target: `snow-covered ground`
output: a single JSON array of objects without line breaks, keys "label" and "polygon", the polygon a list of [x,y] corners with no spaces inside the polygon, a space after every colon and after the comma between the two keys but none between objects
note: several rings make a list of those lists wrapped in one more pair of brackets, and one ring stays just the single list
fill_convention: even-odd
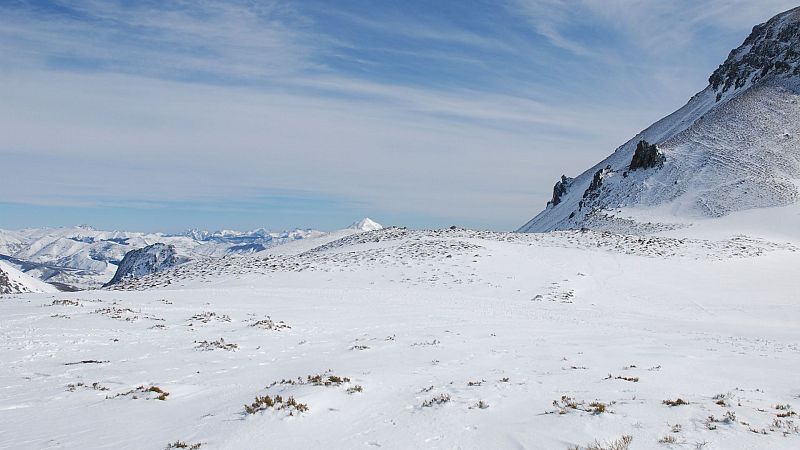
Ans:
[{"label": "snow-covered ground", "polygon": [[[460,230],[415,231],[396,228],[353,234],[305,240],[254,255],[192,263],[117,286],[126,289],[0,297],[0,448],[163,448],[178,441],[208,448],[516,448],[563,449],[632,436],[631,448],[780,449],[800,448],[800,383],[800,282],[795,273],[800,263],[800,239],[747,227],[735,233],[714,224],[723,218],[653,237],[570,231],[525,235]],[[265,396],[283,400],[267,408]],[[769,218],[776,210],[760,210]]]}]

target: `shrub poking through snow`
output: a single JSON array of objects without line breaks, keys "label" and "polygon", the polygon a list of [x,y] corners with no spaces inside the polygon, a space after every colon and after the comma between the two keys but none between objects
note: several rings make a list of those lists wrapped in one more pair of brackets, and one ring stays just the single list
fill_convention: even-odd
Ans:
[{"label": "shrub poking through snow", "polygon": [[446,394],[441,394],[430,399],[424,401],[421,405],[423,407],[431,407],[439,405],[445,404],[451,401],[450,395]]},{"label": "shrub poking through snow", "polygon": [[664,444],[673,444],[677,443],[677,438],[673,435],[666,435],[658,440],[659,443]]},{"label": "shrub poking through snow", "polygon": [[109,388],[101,385],[97,382],[95,382],[90,385],[85,385],[82,381],[77,383],[71,383],[67,385],[67,390],[70,392],[75,392],[78,388],[82,388],[95,390],[100,391],[108,391]]},{"label": "shrub poking through snow", "polygon": [[77,301],[76,301],[68,299],[56,299],[58,300],[53,300],[51,304],[53,306],[83,306]]},{"label": "shrub poking through snow", "polygon": [[620,376],[616,376],[615,379],[632,382],[638,382],[640,378],[636,377],[630,377]]},{"label": "shrub poking through snow", "polygon": [[269,315],[264,319],[253,322],[250,326],[264,329],[269,330],[279,331],[292,328],[283,321],[274,321]]},{"label": "shrub poking through snow", "polygon": [[200,449],[202,445],[201,443],[190,444],[183,441],[176,441],[173,443],[171,443],[166,446],[166,450],[178,449],[182,449],[195,450]]},{"label": "shrub poking through snow", "polygon": [[601,414],[609,411],[606,403],[595,401],[588,404],[582,401],[577,401],[569,396],[563,395],[560,400],[554,400],[552,404],[557,408],[556,413],[561,414],[565,414],[572,410],[588,412],[592,414]]},{"label": "shrub poking through snow", "polygon": [[210,323],[212,321],[227,322],[231,322],[231,318],[227,315],[218,315],[214,312],[201,312],[203,313],[196,314],[189,318],[189,322],[188,325],[191,326],[196,322],[204,324]]},{"label": "shrub poking through snow", "polygon": [[219,349],[230,351],[235,351],[238,349],[238,345],[233,343],[226,343],[223,337],[218,340],[214,341],[209,341],[205,340],[201,341],[195,341],[196,349],[202,351],[209,351]]},{"label": "shrub poking through snow", "polygon": [[486,409],[489,408],[489,404],[482,400],[479,400],[472,408],[482,409]]},{"label": "shrub poking through snow", "polygon": [[254,414],[264,410],[273,409],[277,411],[284,410],[288,410],[291,416],[295,412],[305,412],[309,410],[308,404],[297,402],[292,396],[285,400],[280,395],[276,395],[274,398],[269,395],[260,396],[256,395],[254,401],[249,405],[245,404],[244,406],[246,414]]},{"label": "shrub poking through snow", "polygon": [[338,386],[344,383],[349,383],[351,380],[347,377],[341,377],[336,375],[330,374],[319,374],[314,376],[309,375],[307,378],[307,383],[317,386]]},{"label": "shrub poking through snow", "polygon": [[151,400],[158,400],[165,401],[170,394],[159,387],[154,385],[148,386],[142,385],[134,389],[124,392],[118,393],[112,396],[106,396],[106,399],[111,399],[129,396],[134,399],[143,398]]},{"label": "shrub poking through snow", "polygon": [[678,398],[674,400],[669,399],[661,401],[664,404],[671,407],[683,405],[687,405],[690,403],[680,398]]},{"label": "shrub poking through snow", "polygon": [[585,447],[575,446],[569,448],[568,450],[629,450],[633,438],[629,435],[625,435],[613,441],[605,443],[601,443],[597,440],[593,443],[589,444]]},{"label": "shrub poking through snow", "polygon": [[360,385],[357,385],[347,388],[346,392],[349,394],[359,393],[363,392],[363,387]]}]

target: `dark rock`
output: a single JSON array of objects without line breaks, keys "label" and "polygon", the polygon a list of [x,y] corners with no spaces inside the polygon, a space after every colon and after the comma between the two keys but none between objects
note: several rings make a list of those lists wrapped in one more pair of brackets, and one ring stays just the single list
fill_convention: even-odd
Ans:
[{"label": "dark rock", "polygon": [[732,51],[727,59],[709,78],[710,85],[717,92],[717,101],[721,100],[722,94],[732,88],[739,89],[745,86],[749,79],[753,82],[772,74],[779,75],[786,74],[799,67],[800,59],[800,8],[796,8],[777,16],[763,24],[755,26],[742,46]]},{"label": "dark rock", "polygon": [[551,201],[549,202],[552,206],[556,206],[560,203],[563,196],[567,193],[568,189],[572,182],[573,178],[566,177],[565,175],[561,175],[561,180],[556,183],[553,189],[553,195]]},{"label": "dark rock", "polygon": [[638,144],[628,169],[632,171],[639,169],[647,169],[662,166],[666,158],[657,146],[658,145],[650,144],[647,141],[641,140]]},{"label": "dark rock", "polygon": [[114,277],[104,286],[109,286],[118,283],[124,279],[131,278],[136,278],[169,269],[187,261],[187,259],[177,255],[174,246],[161,243],[157,243],[142,248],[130,251],[126,254],[120,263]]}]

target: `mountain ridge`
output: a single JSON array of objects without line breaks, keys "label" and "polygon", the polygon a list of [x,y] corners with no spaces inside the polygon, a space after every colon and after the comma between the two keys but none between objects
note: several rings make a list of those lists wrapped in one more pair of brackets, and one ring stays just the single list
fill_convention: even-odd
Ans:
[{"label": "mountain ridge", "polygon": [[[800,50],[800,6],[780,14],[755,27],[742,45],[730,53],[728,57],[710,77],[708,86],[692,97],[686,105],[652,125],[618,148],[609,156],[573,179],[564,175],[554,187],[553,196],[547,207],[516,231],[537,232],[583,228],[632,233],[650,233],[685,225],[685,220],[724,216],[732,212],[753,208],[791,205],[799,200],[797,181],[800,177],[800,147],[795,137],[800,133],[800,100],[800,57],[795,49]],[[644,210],[669,205],[674,220],[632,220],[626,217],[626,209]],[[656,166],[634,169],[635,150],[643,143],[656,147],[661,159]]]}]

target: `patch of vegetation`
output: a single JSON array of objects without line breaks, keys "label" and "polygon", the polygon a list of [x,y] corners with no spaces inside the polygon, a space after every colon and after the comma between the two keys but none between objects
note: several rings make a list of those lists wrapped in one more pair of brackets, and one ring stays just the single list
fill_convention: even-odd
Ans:
[{"label": "patch of vegetation", "polygon": [[716,430],[718,423],[728,424],[729,425],[737,422],[735,412],[728,410],[725,414],[722,420],[718,420],[712,415],[708,416],[705,422],[706,428],[710,430]]},{"label": "patch of vegetation", "polygon": [[299,413],[306,412],[310,409],[307,404],[297,402],[293,397],[289,397],[285,402],[281,395],[276,395],[274,398],[269,395],[265,395],[263,396],[256,396],[254,401],[249,405],[245,404],[244,406],[246,414],[254,414],[265,410],[272,409],[277,411],[288,410],[291,416],[295,412]]},{"label": "patch of vegetation", "polygon": [[214,341],[209,341],[205,340],[201,341],[194,341],[196,345],[195,349],[202,351],[209,351],[219,349],[230,351],[235,351],[238,349],[238,345],[233,343],[226,343],[222,337],[218,340]]},{"label": "patch of vegetation", "polygon": [[349,383],[351,380],[347,377],[341,377],[336,375],[330,374],[319,374],[314,376],[309,375],[307,378],[307,383],[317,386],[338,386],[344,383]]},{"label": "patch of vegetation", "polygon": [[632,382],[637,382],[639,381],[639,377],[631,376],[632,377],[620,376],[613,376],[613,375],[609,373],[607,377],[604,379],[614,379]]},{"label": "patch of vegetation", "polygon": [[251,324],[252,327],[256,327],[268,330],[280,331],[286,329],[290,329],[291,327],[283,321],[274,321],[269,315],[264,319],[256,321]]},{"label": "patch of vegetation", "polygon": [[202,443],[189,444],[183,441],[176,441],[173,443],[171,443],[166,446],[166,450],[177,449],[182,449],[195,450],[199,449],[202,445]]},{"label": "patch of vegetation", "polygon": [[431,407],[439,405],[445,404],[451,401],[450,395],[446,394],[441,394],[430,399],[424,401],[421,405],[423,407]]},{"label": "patch of vegetation", "polygon": [[673,435],[666,435],[658,440],[659,443],[664,444],[673,444],[677,443],[677,438]]},{"label": "patch of vegetation", "polygon": [[411,345],[412,347],[419,346],[435,346],[440,344],[441,342],[435,339],[431,341],[427,341],[412,343]]},{"label": "patch of vegetation", "polygon": [[486,409],[489,408],[489,404],[483,401],[484,400],[479,400],[472,408],[482,409]]},{"label": "patch of vegetation", "polygon": [[631,435],[624,435],[621,437],[613,441],[605,443],[601,443],[597,440],[593,443],[589,444],[585,447],[575,446],[569,448],[569,450],[630,450],[630,445],[633,439]]},{"label": "patch of vegetation", "polygon": [[669,399],[661,401],[663,402],[661,403],[671,407],[683,405],[687,405],[690,403],[680,398],[678,398],[674,400]]},{"label": "patch of vegetation", "polygon": [[82,388],[95,390],[100,391],[107,391],[110,389],[101,385],[97,382],[92,383],[92,385],[86,385],[82,382],[77,383],[71,383],[67,385],[67,390],[70,392],[75,392],[78,388]]},{"label": "patch of vegetation", "polygon": [[192,326],[195,322],[199,322],[203,324],[209,323],[212,321],[231,322],[231,318],[227,315],[218,315],[214,312],[203,312],[198,314],[193,315],[189,320],[188,326]]},{"label": "patch of vegetation", "polygon": [[602,402],[596,401],[587,404],[582,401],[578,401],[568,396],[563,395],[560,400],[554,400],[552,404],[557,408],[556,413],[561,414],[565,414],[572,410],[588,412],[595,415],[608,412],[608,405]]},{"label": "patch of vegetation", "polygon": [[112,396],[106,396],[106,399],[113,399],[115,398],[131,396],[132,399],[137,399],[141,396],[149,400],[153,399],[158,400],[165,401],[170,394],[159,387],[154,385],[148,386],[142,385],[134,389],[124,392],[118,393]]},{"label": "patch of vegetation", "polygon": [[51,304],[53,306],[73,306],[78,307],[82,306],[78,301],[67,299],[56,299],[58,300],[53,300]]},{"label": "patch of vegetation", "polygon": [[346,392],[349,394],[359,393],[363,392],[363,387],[360,385],[357,385],[347,388]]}]

